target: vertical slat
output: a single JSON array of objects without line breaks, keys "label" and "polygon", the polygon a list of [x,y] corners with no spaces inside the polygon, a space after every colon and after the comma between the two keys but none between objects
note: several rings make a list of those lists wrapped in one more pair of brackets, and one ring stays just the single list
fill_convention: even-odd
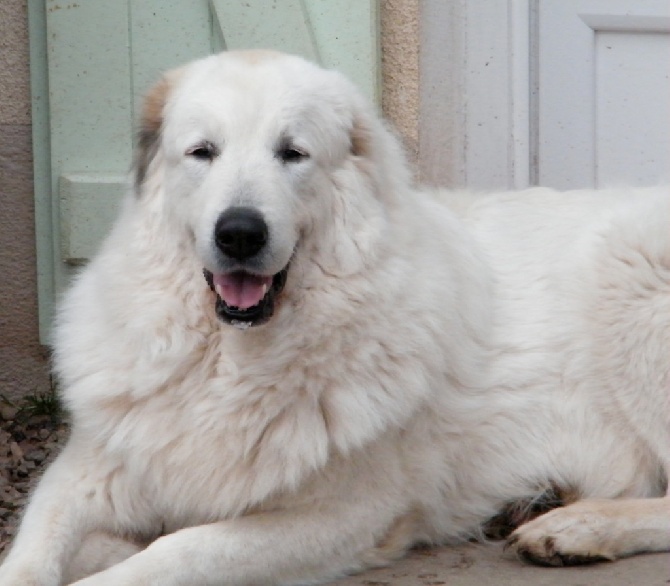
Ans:
[{"label": "vertical slat", "polygon": [[420,5],[419,106],[418,126],[419,142],[419,179],[427,184],[453,187],[466,185],[466,103],[465,98],[467,51],[467,0],[447,2],[440,0],[423,0]]},{"label": "vertical slat", "polygon": [[49,69],[53,171],[55,177],[67,172],[94,170],[104,164],[106,171],[126,171],[131,154],[130,131],[131,120],[130,101],[130,41],[127,3],[98,1],[75,3],[62,7],[57,1],[49,0],[47,4],[47,32],[49,39]]},{"label": "vertical slat", "polygon": [[148,89],[157,79],[162,72],[211,53],[214,49],[212,37],[212,17],[207,0],[185,3],[180,0],[130,0],[130,31],[132,87],[135,106]]},{"label": "vertical slat", "polygon": [[46,27],[46,14],[44,2],[28,2],[28,9],[30,45],[30,65],[32,104],[32,122],[35,222],[37,270],[37,285],[40,341],[44,344],[49,343],[49,334],[52,318],[55,293],[54,276],[54,241],[52,211],[50,151],[49,112],[49,98]]},{"label": "vertical slat", "polygon": [[342,71],[356,84],[367,97],[377,104],[381,104],[381,83],[379,17],[378,0],[341,0],[334,2],[327,0],[305,0],[304,4],[317,46],[321,62],[324,66]]},{"label": "vertical slat", "polygon": [[46,22],[50,107],[52,216],[54,241],[54,284],[56,293],[63,288],[70,274],[61,253],[59,194],[59,179],[63,174],[101,170],[122,174],[126,173],[131,159],[131,113],[130,68],[127,2],[112,2],[96,1],[65,4],[52,0],[46,0]]},{"label": "vertical slat", "polygon": [[226,49],[231,50],[236,49],[261,48],[279,50],[300,55],[314,61],[319,61],[319,55],[305,8],[301,0],[282,0],[282,2],[271,2],[267,0],[210,0],[224,39]]},{"label": "vertical slat", "polygon": [[[511,57],[512,32],[508,15],[508,2],[493,2],[485,11],[479,3],[468,2],[467,25],[469,33],[466,37],[467,65],[465,96],[467,102],[466,133],[466,182],[470,189],[503,189],[511,187],[510,147],[512,142],[511,97]],[[490,99],[495,91],[497,99]]]},{"label": "vertical slat", "polygon": [[265,0],[210,0],[219,25],[226,49],[262,48],[271,49],[297,54],[343,72],[375,103],[380,104],[381,75],[379,41],[379,0],[342,0],[335,2],[324,0],[285,0],[281,2],[269,2]]},{"label": "vertical slat", "polygon": [[560,2],[540,2],[538,15],[539,67],[537,75],[538,97],[537,149],[538,163],[537,179],[540,185],[563,189],[595,187],[595,156],[593,135],[595,126],[595,108],[594,57],[594,33],[577,15],[587,7],[582,0],[564,0]]}]

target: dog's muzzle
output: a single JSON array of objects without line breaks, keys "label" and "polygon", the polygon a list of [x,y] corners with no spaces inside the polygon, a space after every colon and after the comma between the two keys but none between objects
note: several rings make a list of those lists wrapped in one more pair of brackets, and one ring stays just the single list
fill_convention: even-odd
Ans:
[{"label": "dog's muzzle", "polygon": [[276,296],[284,289],[288,267],[273,275],[262,275],[246,270],[246,266],[252,265],[265,248],[269,238],[269,230],[264,218],[255,208],[236,206],[228,209],[219,217],[214,228],[213,240],[218,250],[229,263],[239,268],[230,272],[219,274],[204,269],[205,278],[210,287],[217,295],[216,312],[220,319],[242,329],[267,322],[274,312]]}]

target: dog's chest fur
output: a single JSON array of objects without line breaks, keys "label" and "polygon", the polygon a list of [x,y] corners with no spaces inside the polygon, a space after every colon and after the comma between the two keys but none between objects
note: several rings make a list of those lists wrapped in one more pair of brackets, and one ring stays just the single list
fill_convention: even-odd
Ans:
[{"label": "dog's chest fur", "polygon": [[[87,434],[94,435],[102,453],[101,460],[110,462],[109,494],[117,509],[143,511],[138,518],[159,518],[166,530],[246,513],[290,497],[293,502],[312,497],[324,488],[318,478],[332,475],[340,454],[353,452],[382,433],[389,422],[409,418],[419,403],[419,395],[428,392],[429,383],[411,363],[414,357],[401,351],[404,343],[311,334],[310,339],[273,340],[272,333],[238,332],[222,325],[218,332],[195,343],[188,353],[182,351],[168,378],[153,382],[154,389],[143,386],[141,396],[121,392],[114,396],[96,400],[87,419]],[[384,369],[369,370],[370,359],[384,364]],[[132,387],[134,368],[129,363],[126,378]],[[164,372],[164,358],[157,354],[156,358]],[[382,417],[379,413],[381,402],[388,412]],[[309,352],[301,352],[296,346],[309,346]],[[147,373],[147,363],[142,363],[141,371]],[[311,495],[303,491],[307,482]]]}]

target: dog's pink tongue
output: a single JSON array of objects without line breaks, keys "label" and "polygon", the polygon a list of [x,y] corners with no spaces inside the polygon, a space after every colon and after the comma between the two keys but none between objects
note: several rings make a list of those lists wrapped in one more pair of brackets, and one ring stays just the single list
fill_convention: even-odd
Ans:
[{"label": "dog's pink tongue", "polygon": [[225,302],[228,306],[237,307],[241,309],[247,309],[257,304],[262,300],[272,283],[272,277],[258,276],[242,272],[236,272],[229,274],[213,275],[213,281],[216,292]]}]

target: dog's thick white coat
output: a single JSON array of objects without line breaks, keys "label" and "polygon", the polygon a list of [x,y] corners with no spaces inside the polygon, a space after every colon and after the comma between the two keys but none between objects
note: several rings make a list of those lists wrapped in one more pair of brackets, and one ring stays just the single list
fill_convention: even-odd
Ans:
[{"label": "dog's thick white coat", "polygon": [[[666,189],[558,193],[545,189],[486,195],[416,191],[396,142],[344,78],[293,57],[260,53],[230,53],[207,58],[167,76],[147,100],[137,182],[109,238],[64,299],[58,320],[55,362],[74,421],[71,438],[34,493],[13,548],[0,571],[0,586],[55,586],[77,580],[77,586],[304,584],[387,562],[418,541],[440,542],[471,536],[506,504],[558,485],[582,499],[519,527],[511,542],[533,559],[608,558],[670,548],[670,498],[664,495],[670,463],[670,195]],[[219,259],[211,237],[217,217],[234,204],[261,211],[271,233],[261,266],[270,275],[290,262],[287,283],[270,323],[241,331],[218,321],[202,269],[215,270]],[[279,141],[290,140],[308,156],[288,163],[276,155]],[[210,161],[185,154],[203,140],[217,147]]]}]

